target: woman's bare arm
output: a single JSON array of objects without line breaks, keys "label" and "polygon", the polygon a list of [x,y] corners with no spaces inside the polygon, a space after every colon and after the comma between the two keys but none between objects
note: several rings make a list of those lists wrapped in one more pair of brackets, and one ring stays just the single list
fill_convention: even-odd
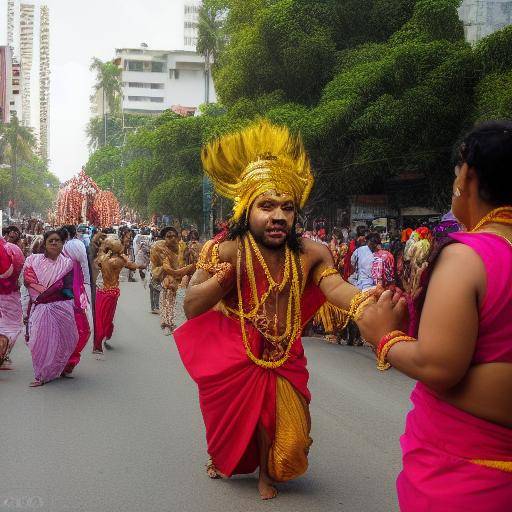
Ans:
[{"label": "woman's bare arm", "polygon": [[[481,260],[469,247],[461,244],[454,244],[445,248],[438,260],[429,283],[426,299],[421,316],[418,341],[414,343],[399,343],[393,346],[388,354],[388,360],[392,366],[414,379],[421,381],[435,391],[444,392],[459,383],[467,372],[474,352],[478,332],[479,314],[479,298],[485,293],[485,269]],[[390,300],[390,294],[385,294],[376,306],[371,306],[363,315],[361,328],[363,336],[375,346],[380,338],[390,331],[401,328],[405,313],[405,304],[401,302],[393,307]]]}]

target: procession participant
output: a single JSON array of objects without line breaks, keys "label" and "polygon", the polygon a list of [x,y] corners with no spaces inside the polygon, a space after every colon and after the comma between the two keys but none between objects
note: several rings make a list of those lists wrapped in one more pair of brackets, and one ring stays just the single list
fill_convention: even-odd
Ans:
[{"label": "procession participant", "polygon": [[185,264],[185,252],[187,248],[189,240],[189,230],[185,228],[182,228],[180,232],[179,246],[178,261],[178,265],[182,268]]},{"label": "procession participant", "polygon": [[344,281],[334,267],[328,247],[297,236],[294,229],[299,208],[304,206],[313,184],[309,160],[300,139],[292,136],[286,128],[261,121],[240,132],[228,135],[207,145],[202,152],[203,167],[219,194],[235,201],[229,236],[219,237],[205,244],[185,298],[185,312],[189,320],[174,333],[180,355],[187,370],[198,386],[210,458],[207,469],[210,478],[252,472],[259,467],[258,489],[262,499],[272,499],[278,493],[272,482],[286,481],[304,474],[308,466],[307,454],[311,444],[309,406],[308,373],[300,335],[302,328],[326,299],[358,316],[374,298],[368,293],[364,294]]},{"label": "procession participant", "polygon": [[35,377],[30,386],[35,388],[60,376],[76,346],[78,339],[78,333],[74,319],[73,296],[73,262],[62,254],[63,242],[61,234],[56,231],[48,231],[43,236],[44,253],[30,255],[26,260],[23,272],[24,282],[30,295],[30,302],[28,308],[27,335],[27,344],[31,352]]},{"label": "procession participant", "polygon": [[356,249],[351,258],[351,266],[355,269],[353,274],[349,277],[349,282],[353,284],[363,291],[372,287],[376,284],[372,275],[372,267],[374,259],[374,254],[377,250],[381,242],[380,235],[377,233],[370,233],[366,238],[365,244],[361,245]]},{"label": "procession participant", "polygon": [[73,263],[73,279],[74,313],[75,321],[79,336],[77,344],[63,372],[63,376],[67,376],[71,374],[75,367],[79,364],[81,357],[81,353],[90,338],[91,330],[88,318],[87,311],[90,315],[90,297],[91,291],[89,265],[86,248],[84,244],[80,239],[76,238],[76,228],[72,225],[66,225],[60,231],[62,237],[65,241],[62,254],[70,259]]},{"label": "procession participant", "polygon": [[179,257],[179,244],[178,240],[179,236],[177,231],[174,227],[168,226],[162,229],[160,233],[160,240],[152,245],[150,255],[153,277],[158,280],[161,286],[160,299],[159,306],[161,327],[165,335],[170,335],[173,331],[175,327],[175,310],[176,294],[180,280],[185,276],[193,274],[195,270],[195,264],[179,267],[178,261]]},{"label": "procession participant", "polygon": [[[134,262],[134,254],[132,241],[133,237],[133,233],[131,229],[124,225],[119,231],[119,237],[121,242],[123,246],[123,252],[130,262]],[[135,282],[134,274],[134,270],[129,267],[128,278],[128,282]]]},{"label": "procession participant", "polygon": [[0,368],[3,369],[11,368],[6,363],[11,363],[9,356],[22,329],[22,314],[21,299],[19,283],[19,277],[22,270],[25,259],[22,252],[18,246],[5,240],[4,238],[0,236]]},{"label": "procession participant", "polygon": [[124,252],[124,247],[120,240],[107,238],[102,245],[95,261],[102,274],[103,284],[101,288],[97,288],[96,293],[95,321],[94,328],[94,344],[93,353],[99,355],[103,354],[103,341],[111,339],[114,328],[113,322],[120,292],[119,285],[119,276],[122,269],[125,268],[134,271],[142,267],[130,262]]},{"label": "procession participant", "polygon": [[439,256],[420,268],[419,286],[426,290],[417,333],[412,338],[403,334],[404,303],[390,304],[388,294],[384,294],[377,305],[367,309],[360,325],[364,338],[377,348],[378,368],[384,370],[391,366],[418,381],[411,397],[414,407],[407,417],[405,433],[402,437],[403,469],[396,482],[401,512],[448,512],[459,510],[478,512],[501,512],[509,509],[512,502],[512,283],[512,195],[509,183],[512,154],[512,122],[494,122],[480,125],[467,135],[462,143],[453,186],[452,212],[469,231],[449,234],[454,243],[443,246]]},{"label": "procession participant", "polygon": [[144,285],[146,288],[146,275],[145,270],[148,266],[150,261],[150,240],[149,238],[150,232],[148,228],[143,228],[140,233],[136,235],[133,242],[135,258],[135,264],[143,266],[143,269],[139,269],[139,274]]},{"label": "procession participant", "polygon": [[7,227],[3,230],[3,235],[6,241],[15,245],[19,245],[21,238],[21,234],[22,236],[20,229],[16,226],[12,225]]}]

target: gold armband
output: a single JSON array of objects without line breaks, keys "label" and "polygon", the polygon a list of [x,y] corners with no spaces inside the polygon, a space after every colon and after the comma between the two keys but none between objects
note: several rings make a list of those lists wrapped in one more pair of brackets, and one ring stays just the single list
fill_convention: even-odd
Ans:
[{"label": "gold armband", "polygon": [[321,283],[324,278],[334,275],[340,275],[337,269],[336,269],[332,267],[326,267],[318,277],[317,279],[315,275],[315,281],[316,286],[320,286]]}]

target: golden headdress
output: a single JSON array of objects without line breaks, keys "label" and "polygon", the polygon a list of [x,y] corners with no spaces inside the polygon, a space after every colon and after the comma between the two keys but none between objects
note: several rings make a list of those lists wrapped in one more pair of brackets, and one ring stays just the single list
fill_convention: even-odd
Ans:
[{"label": "golden headdress", "polygon": [[234,201],[233,220],[238,221],[259,195],[271,190],[279,194],[290,195],[298,206],[302,208],[306,202],[314,182],[309,159],[300,137],[292,135],[286,127],[274,125],[265,120],[261,120],[240,131],[226,135],[206,145],[202,150],[202,162],[206,174],[212,181],[217,193]]}]

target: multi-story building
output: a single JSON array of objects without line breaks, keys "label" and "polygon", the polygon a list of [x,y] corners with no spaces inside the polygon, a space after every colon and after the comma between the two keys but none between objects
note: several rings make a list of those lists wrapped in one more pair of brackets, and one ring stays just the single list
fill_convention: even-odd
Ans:
[{"label": "multi-story building", "polygon": [[187,50],[195,51],[198,37],[198,32],[199,12],[201,5],[201,0],[185,0],[184,5],[184,48]]},{"label": "multi-story building", "polygon": [[459,8],[459,15],[464,24],[466,38],[469,42],[474,43],[496,31],[501,29],[508,25],[512,24],[512,0],[464,0]]},{"label": "multi-story building", "polygon": [[[203,57],[194,52],[184,50],[162,51],[149,49],[144,46],[136,49],[117,49],[114,62],[122,69],[122,88],[123,92],[122,107],[125,112],[138,113],[158,114],[167,109],[172,109],[181,114],[192,115],[205,100],[205,66]],[[210,101],[215,101],[215,93],[210,75]],[[101,108],[96,107],[97,111],[101,112]]]},{"label": "multi-story building", "polygon": [[39,50],[39,155],[44,160],[48,160],[49,136],[49,94],[50,90],[49,43],[49,10],[47,6],[41,6],[40,13],[40,27]]},{"label": "multi-story building", "polygon": [[31,78],[33,54],[34,12],[35,8],[34,4],[20,4],[20,54],[22,77],[22,116],[21,120],[23,125],[28,126],[32,126],[31,117]]},{"label": "multi-story building", "polygon": [[0,124],[8,123],[10,119],[10,109],[9,105],[11,93],[12,75],[12,60],[10,46],[0,46]]}]

